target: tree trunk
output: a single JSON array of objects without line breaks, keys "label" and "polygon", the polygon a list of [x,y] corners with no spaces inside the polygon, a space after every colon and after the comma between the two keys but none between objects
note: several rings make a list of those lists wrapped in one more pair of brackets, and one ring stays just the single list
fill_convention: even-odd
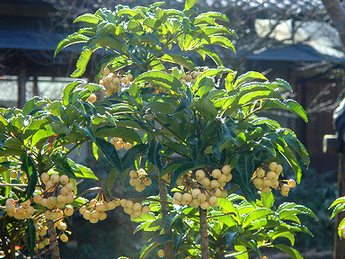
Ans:
[{"label": "tree trunk", "polygon": [[324,6],[331,19],[334,26],[338,32],[343,46],[344,51],[345,49],[345,10],[342,6],[339,0],[322,0]]},{"label": "tree trunk", "polygon": [[161,204],[162,217],[163,221],[163,227],[166,238],[164,250],[165,254],[165,258],[170,259],[174,259],[173,246],[173,242],[171,239],[171,233],[170,226],[168,218],[168,214],[169,210],[167,202],[167,192],[165,180],[161,179],[159,181],[159,192]]},{"label": "tree trunk", "polygon": [[201,253],[201,259],[210,259],[209,244],[208,236],[207,223],[207,210],[204,210],[200,208],[200,235]]},{"label": "tree trunk", "polygon": [[58,243],[56,230],[54,226],[54,221],[50,220],[47,220],[48,226],[48,235],[50,242],[49,249],[51,253],[51,259],[60,259],[59,245]]}]

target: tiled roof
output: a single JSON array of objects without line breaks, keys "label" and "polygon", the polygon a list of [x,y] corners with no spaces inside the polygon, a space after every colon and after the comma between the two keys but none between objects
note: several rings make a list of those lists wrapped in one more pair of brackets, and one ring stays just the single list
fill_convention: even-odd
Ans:
[{"label": "tiled roof", "polygon": [[298,17],[309,16],[314,16],[318,14],[326,15],[323,4],[322,4],[321,0],[239,0],[228,0],[224,2],[224,6],[225,5],[229,8],[237,6],[241,8],[244,12],[250,12],[254,11],[263,15],[267,15],[275,13],[277,14],[282,13],[289,13],[294,16]]}]

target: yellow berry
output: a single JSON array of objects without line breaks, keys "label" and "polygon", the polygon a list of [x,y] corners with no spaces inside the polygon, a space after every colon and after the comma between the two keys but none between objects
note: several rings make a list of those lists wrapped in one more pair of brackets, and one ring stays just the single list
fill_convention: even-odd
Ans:
[{"label": "yellow berry", "polygon": [[150,210],[149,206],[143,206],[142,209],[142,213],[145,214],[150,212]]},{"label": "yellow berry", "polygon": [[203,193],[200,193],[197,198],[199,198],[197,199],[201,202],[205,202],[207,200],[207,196]]},{"label": "yellow berry", "polygon": [[281,189],[281,194],[284,196],[288,196],[290,189],[289,185],[285,184],[284,184]]},{"label": "yellow berry", "polygon": [[196,173],[196,178],[199,180],[201,180],[205,178],[205,172],[202,170],[197,170]]},{"label": "yellow berry", "polygon": [[221,170],[223,174],[227,175],[230,174],[232,169],[230,165],[227,165],[223,166]]},{"label": "yellow berry", "polygon": [[52,174],[50,177],[50,181],[54,184],[60,183],[59,182],[60,178],[58,174]]},{"label": "yellow berry", "polygon": [[60,183],[64,185],[68,183],[69,181],[69,177],[66,175],[62,175],[60,178]]},{"label": "yellow berry", "polygon": [[131,149],[132,148],[132,144],[128,142],[127,142],[123,144],[124,149],[127,150]]},{"label": "yellow berry", "polygon": [[130,179],[131,178],[138,178],[138,173],[136,171],[132,170],[129,172]]},{"label": "yellow berry", "polygon": [[275,171],[277,175],[280,175],[282,173],[283,169],[284,168],[280,165],[277,166]]},{"label": "yellow berry", "polygon": [[182,196],[182,200],[188,203],[192,201],[193,198],[191,194],[189,193],[184,193]]},{"label": "yellow berry", "polygon": [[45,184],[49,181],[50,177],[47,173],[43,173],[41,176],[41,179],[44,184]]},{"label": "yellow berry", "polygon": [[165,255],[165,254],[164,250],[160,249],[159,251],[158,249],[157,255],[159,258],[163,258]]},{"label": "yellow berry", "polygon": [[218,200],[216,196],[211,196],[208,201],[210,205],[211,206],[215,206],[217,204]]},{"label": "yellow berry", "polygon": [[210,185],[211,182],[210,179],[206,177],[202,179],[200,183],[205,187],[211,186]]},{"label": "yellow berry", "polygon": [[256,173],[256,177],[261,178],[263,178],[265,176],[265,172],[262,168],[258,168],[255,173]]},{"label": "yellow berry", "polygon": [[263,184],[263,179],[261,178],[256,177],[253,179],[253,183],[256,188],[261,188]]},{"label": "yellow berry", "polygon": [[33,200],[36,204],[41,204],[41,203],[43,199],[43,197],[39,195],[34,195]]},{"label": "yellow berry", "polygon": [[210,206],[209,202],[205,201],[201,203],[200,206],[203,210],[207,210]]},{"label": "yellow berry", "polygon": [[73,215],[74,211],[73,208],[69,207],[66,207],[64,210],[64,214],[68,217]]},{"label": "yellow berry", "polygon": [[277,174],[273,171],[268,171],[266,175],[267,179],[272,180],[278,180],[278,178]]},{"label": "yellow berry", "polygon": [[222,174],[222,172],[218,169],[214,169],[212,172],[212,176],[215,178],[219,178]]},{"label": "yellow berry", "polygon": [[197,198],[197,196],[201,193],[200,189],[193,189],[191,193],[193,198]]},{"label": "yellow berry", "polygon": [[135,189],[137,192],[141,192],[145,189],[145,185],[139,185],[135,187]]},{"label": "yellow berry", "polygon": [[296,186],[296,181],[293,179],[289,179],[288,182],[288,186],[291,188],[295,188]]},{"label": "yellow berry", "polygon": [[276,171],[278,164],[275,162],[271,162],[269,165],[269,169],[272,171]]},{"label": "yellow berry", "polygon": [[152,180],[149,178],[145,178],[143,182],[144,185],[146,186],[150,186],[152,184]]},{"label": "yellow berry", "polygon": [[60,238],[61,241],[65,243],[68,242],[68,236],[65,234],[61,234],[59,238]]},{"label": "yellow berry", "polygon": [[96,95],[92,93],[93,94],[89,94],[91,95],[86,99],[87,102],[92,103],[96,102],[97,100],[97,96]]}]

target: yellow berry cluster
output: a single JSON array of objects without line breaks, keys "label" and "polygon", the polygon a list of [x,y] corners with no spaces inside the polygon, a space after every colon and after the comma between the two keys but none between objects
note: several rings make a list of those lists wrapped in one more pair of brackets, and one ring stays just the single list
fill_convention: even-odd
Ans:
[{"label": "yellow berry cluster", "polygon": [[267,192],[271,191],[271,188],[276,189],[281,189],[281,194],[284,196],[288,196],[288,194],[290,190],[290,188],[294,188],[296,186],[296,182],[292,179],[288,180],[279,181],[279,177],[283,170],[282,166],[279,164],[275,162],[271,162],[268,166],[268,170],[267,171],[262,167],[257,168],[253,174],[253,176],[252,180],[255,187],[263,192]]},{"label": "yellow berry cluster", "polygon": [[224,165],[221,170],[219,169],[215,169],[210,172],[205,171],[200,169],[195,172],[195,180],[192,174],[188,173],[181,178],[180,177],[176,183],[179,185],[185,186],[183,192],[175,192],[173,196],[173,203],[177,205],[188,205],[196,208],[199,207],[205,210],[216,205],[217,205],[218,199],[219,198],[227,197],[228,193],[224,188],[227,183],[231,181],[232,177],[231,170],[233,169],[228,165]]},{"label": "yellow berry cluster", "polygon": [[152,180],[148,177],[148,175],[144,169],[139,169],[138,171],[132,170],[129,173],[130,179],[129,184],[134,187],[137,192],[140,192],[144,190],[144,189],[152,184]]},{"label": "yellow berry cluster", "polygon": [[72,216],[74,212],[73,208],[70,204],[74,203],[74,189],[73,185],[70,181],[69,177],[65,175],[60,176],[57,174],[51,174],[43,173],[41,176],[41,180],[45,186],[45,190],[40,194],[35,194],[33,197],[33,201],[37,204],[39,204],[46,208],[45,214],[46,218],[50,220],[55,220],[67,216],[67,217]]},{"label": "yellow berry cluster", "polygon": [[126,150],[128,150],[132,148],[132,144],[128,142],[124,142],[122,138],[116,137],[115,137],[111,139],[110,142],[115,148],[117,150],[119,150],[123,148]]},{"label": "yellow berry cluster", "polygon": [[189,73],[188,73],[182,77],[182,80],[186,82],[190,82],[194,80],[199,76],[201,72],[197,71],[193,71]]},{"label": "yellow berry cluster", "polygon": [[119,74],[121,73],[115,73],[111,72],[109,68],[105,68],[103,71],[103,75],[99,83],[105,87],[106,91],[105,92],[107,96],[109,96],[120,91],[121,87],[125,85],[129,85],[132,80],[133,80],[133,76],[131,74],[123,75]]},{"label": "yellow berry cluster", "polygon": [[127,214],[132,218],[137,218],[141,217],[142,214],[145,214],[150,212],[150,208],[148,206],[144,206],[140,203],[131,201],[132,200],[121,199],[120,203],[123,208],[123,211]]},{"label": "yellow berry cluster", "polygon": [[29,200],[27,200],[23,202],[19,202],[18,200],[14,200],[13,198],[10,198],[6,200],[6,202],[5,209],[8,215],[9,216],[13,217],[16,219],[20,220],[24,219],[31,218],[35,211],[34,207],[31,206],[31,201]]},{"label": "yellow berry cluster", "polygon": [[107,218],[107,214],[106,211],[109,211],[114,209],[120,205],[120,201],[119,199],[115,199],[108,202],[103,199],[99,200],[95,199],[92,199],[87,203],[80,207],[79,211],[82,215],[84,219],[88,220],[91,223],[96,223],[99,221],[105,220]]},{"label": "yellow berry cluster", "polygon": [[45,219],[41,217],[35,222],[36,234],[36,245],[37,249],[42,249],[48,245],[49,245],[50,242],[48,237],[47,236],[48,227],[47,223]]}]

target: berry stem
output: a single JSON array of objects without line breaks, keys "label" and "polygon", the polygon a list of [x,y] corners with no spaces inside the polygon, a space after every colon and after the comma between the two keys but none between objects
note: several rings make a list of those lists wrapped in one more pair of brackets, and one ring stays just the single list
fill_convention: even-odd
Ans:
[{"label": "berry stem", "polygon": [[210,259],[209,244],[207,226],[207,210],[204,210],[200,208],[199,212],[200,214],[200,235],[201,255],[201,259]]},{"label": "berry stem", "polygon": [[162,178],[159,181],[159,192],[161,205],[161,209],[163,222],[163,227],[165,236],[167,237],[164,248],[165,256],[168,259],[172,259],[174,258],[173,247],[173,243],[171,239],[171,233],[170,226],[168,218],[169,208],[167,202],[167,191],[165,182]]},{"label": "berry stem", "polygon": [[51,259],[60,259],[60,254],[59,247],[58,243],[56,230],[54,226],[54,221],[52,220],[47,220],[48,228],[48,234],[50,241],[49,249],[51,253]]}]

